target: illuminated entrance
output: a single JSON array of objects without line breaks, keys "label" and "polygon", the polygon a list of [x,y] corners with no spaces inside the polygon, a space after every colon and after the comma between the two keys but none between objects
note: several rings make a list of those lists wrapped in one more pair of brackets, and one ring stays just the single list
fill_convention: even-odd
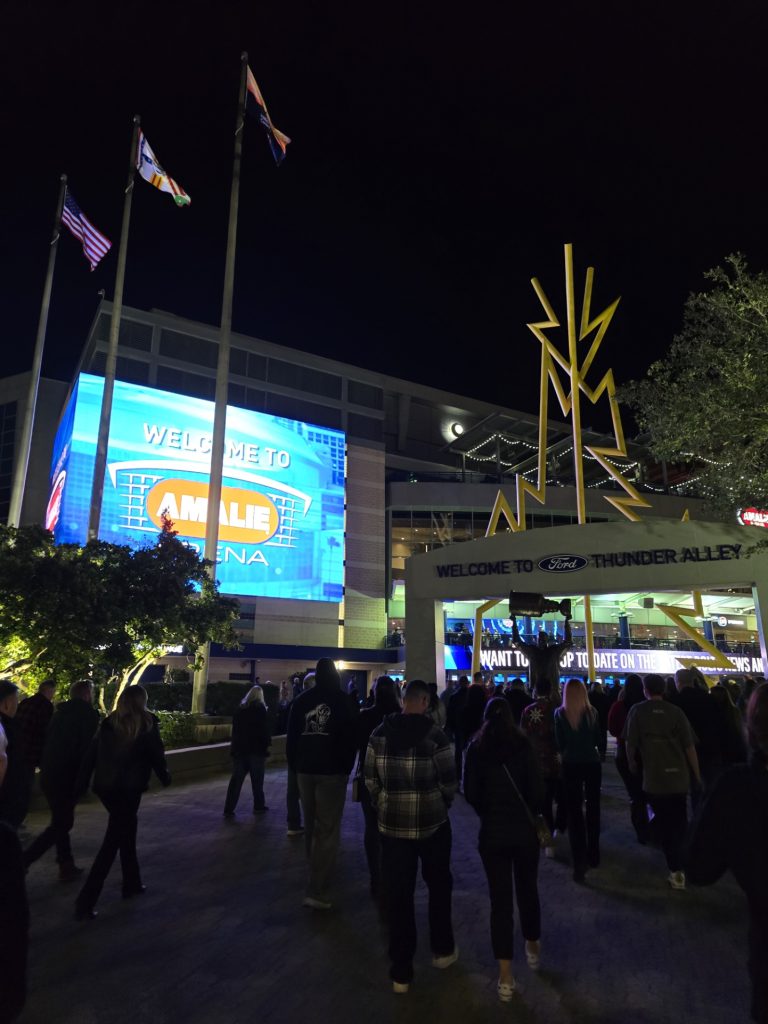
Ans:
[{"label": "illuminated entrance", "polygon": [[[733,669],[726,656],[693,624],[704,619],[701,591],[722,587],[752,588],[763,671],[768,664],[765,617],[768,613],[768,551],[750,551],[758,539],[751,527],[687,521],[641,519],[639,510],[650,509],[652,502],[638,491],[629,475],[635,464],[626,464],[627,450],[613,375],[610,369],[598,380],[593,377],[594,362],[619,303],[618,298],[596,315],[592,311],[594,269],[588,267],[580,313],[577,304],[572,246],[564,246],[565,288],[560,313],[536,278],[531,281],[545,318],[526,324],[541,347],[539,391],[539,441],[535,483],[516,473],[516,511],[499,490],[484,539],[412,556],[406,564],[407,675],[445,683],[443,600],[478,600],[472,668],[480,668],[479,634],[483,615],[513,590],[551,595],[565,592],[582,596],[587,673],[594,675],[601,669],[594,642],[591,595],[641,591],[691,594],[688,609],[661,604],[662,611],[710,658],[710,668]],[[547,502],[547,429],[550,385],[563,415],[571,420],[578,525],[526,531],[526,501]],[[587,524],[583,464],[585,457],[598,462],[616,489],[602,496],[627,522]],[[591,447],[583,442],[581,423],[583,401],[595,405],[607,399],[614,435],[612,446]],[[705,660],[691,652],[678,652],[680,665],[705,664]],[[503,516],[510,532],[497,532]]]},{"label": "illuminated entrance", "polygon": [[[758,538],[755,529],[718,523],[650,521],[603,523],[500,534],[410,557],[406,566],[406,677],[435,679],[441,687],[445,682],[443,601],[481,601],[489,609],[499,600],[497,615],[507,617],[506,604],[510,590],[531,591],[549,595],[568,593],[591,595],[650,592],[689,594],[719,588],[749,588],[753,597],[760,647],[761,673],[768,669],[768,551],[749,552]],[[632,651],[637,661],[630,664],[620,649],[595,652],[598,672],[671,672],[656,651]],[[587,675],[586,653],[575,649],[566,670],[578,675]],[[693,651],[665,651],[681,668],[684,661],[708,657]],[[740,668],[744,673],[756,671],[751,663]],[[510,672],[515,673],[514,655],[510,652]]]}]

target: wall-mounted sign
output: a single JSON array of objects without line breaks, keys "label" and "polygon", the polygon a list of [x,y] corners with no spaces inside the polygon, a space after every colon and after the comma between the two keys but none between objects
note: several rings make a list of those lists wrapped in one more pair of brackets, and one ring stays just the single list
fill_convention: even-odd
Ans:
[{"label": "wall-mounted sign", "polygon": [[[340,602],[343,594],[344,551],[345,436],[341,431],[229,406],[227,413],[216,572],[223,592],[238,595]],[[102,540],[134,547],[154,543],[167,515],[183,541],[202,555],[206,528],[214,404],[208,401],[117,381],[115,385],[99,536]],[[104,378],[81,373],[63,415],[55,441],[46,525],[58,542],[84,544],[86,537]]]},{"label": "wall-mounted sign", "polygon": [[[628,673],[672,675],[682,667],[679,659],[693,656],[691,651],[670,651],[627,649],[595,649],[595,668],[599,673],[619,674]],[[480,657],[481,666],[488,670],[527,671],[528,661],[522,653],[516,649],[482,650]],[[744,674],[764,674],[762,658],[747,656],[729,656],[732,668],[727,670],[716,666],[711,670],[717,674],[732,672]],[[586,675],[588,671],[587,651],[571,648],[565,652],[560,662],[560,674],[573,673],[577,675]],[[471,651],[467,648],[445,645],[446,669],[464,671],[470,668]],[[707,668],[703,666],[702,671],[707,672]]]},{"label": "wall-mounted sign", "polygon": [[737,519],[741,525],[759,526],[764,528],[768,528],[768,510],[763,510],[755,508],[748,508],[737,511]]},{"label": "wall-mounted sign", "polygon": [[715,620],[718,626],[723,627],[731,626],[742,627],[746,627],[746,620],[742,618],[735,618],[724,616],[717,616]]},{"label": "wall-mounted sign", "polygon": [[[742,544],[719,544],[677,549],[664,548],[604,553],[592,553],[587,556],[568,554],[556,554],[543,557],[536,564],[540,570],[559,573],[576,571],[589,566],[599,569],[675,564],[690,562],[704,562],[739,559]],[[435,566],[435,573],[440,578],[455,578],[473,576],[511,575],[534,572],[535,566],[533,559],[505,559],[492,562],[455,563]]]}]

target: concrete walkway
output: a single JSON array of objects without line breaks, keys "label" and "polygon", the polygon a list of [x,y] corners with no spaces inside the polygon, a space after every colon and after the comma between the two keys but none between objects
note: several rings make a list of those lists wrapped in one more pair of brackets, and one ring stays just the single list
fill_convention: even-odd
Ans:
[{"label": "concrete walkway", "polygon": [[[746,966],[746,912],[743,897],[731,879],[707,890],[669,891],[661,852],[633,842],[623,789],[612,765],[607,764],[603,784],[603,866],[590,874],[586,888],[573,884],[565,843],[554,860],[542,860],[540,878],[543,920],[542,970],[535,976],[525,967],[521,940],[515,953],[522,992],[508,1005],[498,1003],[489,934],[487,887],[476,849],[477,818],[459,796],[452,811],[454,834],[454,923],[461,954],[457,965],[439,972],[430,965],[423,885],[418,898],[419,945],[415,981],[408,996],[394,996],[388,981],[385,942],[368,892],[360,807],[346,803],[335,909],[325,915],[302,908],[305,867],[303,840],[285,838],[285,769],[268,769],[266,787],[270,813],[254,820],[245,790],[235,823],[221,820],[226,777],[146,794],[140,814],[139,853],[148,894],[132,901],[121,901],[117,865],[106,885],[96,921],[76,923],[71,915],[76,889],[57,882],[52,853],[31,869],[28,879],[32,916],[30,994],[21,1024],[263,1024],[275,1022],[444,1024],[507,1021],[546,1024],[746,1024],[749,1018]],[[73,836],[76,858],[87,867],[100,842],[106,816],[98,804],[80,807]],[[44,824],[44,815],[34,814],[27,823],[32,832]]]}]

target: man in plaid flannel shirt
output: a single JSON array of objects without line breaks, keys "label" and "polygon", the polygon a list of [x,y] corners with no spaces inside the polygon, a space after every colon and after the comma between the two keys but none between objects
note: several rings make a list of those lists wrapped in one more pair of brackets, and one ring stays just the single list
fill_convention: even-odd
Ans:
[{"label": "man in plaid flannel shirt", "polygon": [[379,830],[382,838],[382,865],[389,896],[389,953],[391,961],[390,975],[395,993],[407,992],[413,976],[413,958],[416,947],[414,896],[419,859],[429,894],[429,919],[433,966],[447,968],[459,958],[452,927],[451,907],[452,877],[450,870],[451,832],[448,811],[457,787],[453,748],[445,735],[427,715],[430,699],[428,685],[420,680],[413,680],[405,687],[403,712],[388,715],[371,736],[365,758],[365,783],[377,812]]}]

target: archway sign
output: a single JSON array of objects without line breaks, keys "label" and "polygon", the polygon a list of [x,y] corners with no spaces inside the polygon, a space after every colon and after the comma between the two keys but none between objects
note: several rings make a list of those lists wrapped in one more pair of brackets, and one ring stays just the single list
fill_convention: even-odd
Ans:
[{"label": "archway sign", "polygon": [[[624,475],[635,467],[614,461],[628,459],[612,369],[596,384],[589,383],[588,374],[620,299],[592,318],[590,313],[594,268],[587,269],[581,316],[576,313],[572,247],[565,245],[566,357],[547,333],[562,325],[538,280],[531,281],[547,318],[527,325],[541,345],[538,463],[536,484],[516,475],[516,514],[499,490],[484,539],[410,556],[406,564],[406,676],[445,683],[444,629],[442,607],[443,600],[480,600],[476,621],[473,672],[479,665],[482,614],[513,590],[549,594],[583,594],[587,657],[581,673],[596,677],[590,594],[648,591],[691,591],[691,608],[658,606],[703,650],[700,657],[680,653],[679,664],[732,669],[732,665],[688,619],[703,616],[701,590],[725,586],[752,587],[764,669],[768,666],[766,630],[768,611],[768,551],[754,550],[754,528],[719,523],[642,519],[636,510],[651,506]],[[545,498],[549,383],[553,385],[562,413],[571,419],[578,525],[526,531],[526,495],[543,505]],[[586,524],[583,458],[595,459],[622,491],[604,495],[605,500],[624,515],[627,521]],[[595,405],[604,396],[609,403],[615,442],[612,447],[584,446],[581,434],[581,395]],[[496,532],[503,516],[510,532]]]}]

